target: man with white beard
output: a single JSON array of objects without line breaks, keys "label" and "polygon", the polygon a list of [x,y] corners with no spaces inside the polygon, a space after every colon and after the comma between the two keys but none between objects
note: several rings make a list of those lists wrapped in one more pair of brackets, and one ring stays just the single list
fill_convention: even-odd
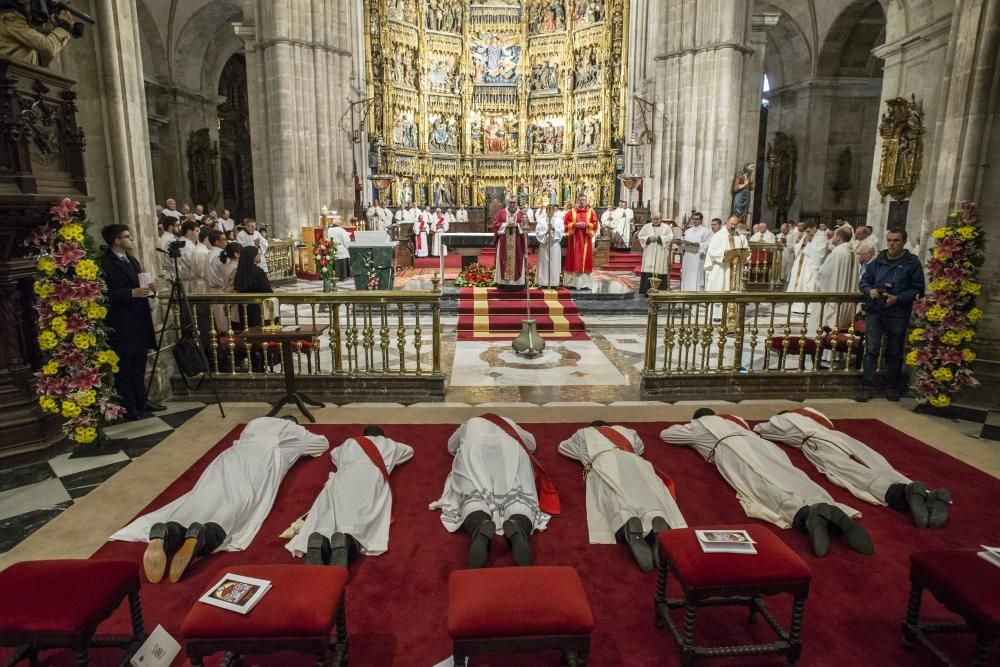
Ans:
[{"label": "man with white beard", "polygon": [[[441,521],[449,532],[463,531],[472,536],[467,565],[470,569],[483,567],[486,563],[491,542],[498,525],[510,544],[515,563],[522,565],[532,565],[529,536],[533,530],[545,530],[552,514],[559,514],[559,498],[545,470],[534,460],[533,453],[536,448],[534,437],[511,420],[491,413],[470,419],[462,424],[448,440],[448,450],[455,458],[441,497],[430,505],[431,510],[441,509]],[[539,487],[536,491],[535,481],[536,473]]]},{"label": "man with white beard", "polygon": [[413,448],[388,438],[379,426],[368,426],[361,436],[349,438],[330,452],[335,469],[313,503],[298,534],[285,546],[296,557],[305,556],[305,563],[315,565],[326,564],[346,567],[362,554],[379,555],[387,551],[394,498],[389,477],[395,468],[413,457]]},{"label": "man with white beard", "polygon": [[684,252],[682,261],[680,290],[685,292],[700,291],[704,289],[705,272],[705,255],[713,234],[703,223],[703,213],[695,212],[691,214],[691,225],[683,232],[683,246]]},{"label": "man with white beard", "polygon": [[736,233],[736,227],[741,219],[734,215],[729,217],[725,225],[717,231],[709,242],[706,254],[706,274],[705,291],[712,292],[722,292],[730,290],[732,269],[730,263],[725,260],[726,253],[731,250],[749,248],[746,237]]},{"label": "man with white beard", "polygon": [[535,233],[538,244],[537,254],[536,281],[541,288],[559,288],[562,263],[561,241],[564,234],[563,222],[561,218],[557,223],[554,219],[554,212],[550,219],[549,211],[544,207],[540,207],[533,212],[535,223]]},{"label": "man with white beard", "polygon": [[[849,224],[835,230],[833,242],[833,250],[826,258],[817,273],[816,292],[857,293],[859,284],[857,258],[851,249],[850,241],[852,232]],[[809,315],[807,327],[808,336],[819,335],[818,330],[825,328],[832,330],[836,328],[841,332],[847,331],[855,316],[858,307],[855,303],[835,304],[812,303],[809,307]]]},{"label": "man with white beard", "polygon": [[236,441],[210,463],[189,492],[160,509],[139,517],[107,539],[149,543],[142,559],[146,575],[151,584],[159,582],[167,572],[169,560],[169,581],[178,582],[193,559],[219,551],[243,551],[249,546],[270,512],[284,476],[301,456],[318,457],[330,447],[327,440],[286,419],[264,417],[251,420]]},{"label": "man with white beard", "polygon": [[608,209],[611,211],[609,224],[612,230],[612,241],[616,249],[624,251],[630,251],[633,225],[634,213],[627,205],[626,201],[622,200],[616,209]]},{"label": "man with white beard", "polygon": [[651,276],[656,275],[660,281],[658,290],[670,290],[670,281],[672,250],[674,239],[673,226],[662,224],[660,213],[652,213],[650,222],[645,224],[638,234],[638,238],[643,250],[641,266],[641,277],[639,293],[643,295],[647,294],[650,288]]},{"label": "man with white beard", "polygon": [[557,447],[560,453],[583,463],[589,538],[590,544],[613,544],[617,539],[628,547],[641,570],[650,571],[654,566],[655,536],[664,530],[687,527],[686,522],[666,484],[673,482],[642,457],[644,444],[636,431],[622,426],[609,426],[605,421],[594,421],[587,427],[579,430]]},{"label": "man with white beard", "polygon": [[775,244],[776,240],[775,235],[768,229],[767,224],[762,222],[754,225],[754,232],[750,237],[750,242]]},{"label": "man with white beard", "polygon": [[710,408],[698,408],[689,424],[678,424],[661,431],[661,439],[670,444],[692,447],[710,463],[714,463],[723,477],[734,489],[748,517],[764,520],[783,528],[791,527],[809,536],[814,556],[823,557],[828,552],[831,532],[841,532],[853,550],[868,555],[875,552],[870,535],[852,519],[862,516],[855,508],[835,502],[829,493],[792,464],[786,453],[778,446],[756,434],[742,418],[729,414],[716,415]]},{"label": "man with white beard", "polygon": [[835,429],[833,422],[815,408],[805,407],[780,413],[754,427],[754,431],[766,439],[800,449],[808,460],[833,483],[848,490],[856,497],[871,504],[890,507],[899,512],[909,512],[914,525],[919,528],[941,528],[947,521],[951,495],[947,488],[929,491],[923,482],[913,481],[893,468],[883,456],[860,441]]}]

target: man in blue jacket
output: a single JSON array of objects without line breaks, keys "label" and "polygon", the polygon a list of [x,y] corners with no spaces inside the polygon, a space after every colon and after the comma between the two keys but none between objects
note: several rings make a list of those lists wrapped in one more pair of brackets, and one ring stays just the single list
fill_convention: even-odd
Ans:
[{"label": "man in blue jacket", "polygon": [[860,289],[866,299],[866,346],[863,368],[863,382],[857,400],[864,402],[871,398],[875,380],[875,372],[883,341],[885,341],[884,366],[886,374],[886,398],[891,401],[898,401],[904,389],[902,374],[903,355],[907,329],[914,301],[919,296],[923,296],[925,285],[923,269],[918,258],[904,248],[908,236],[904,229],[896,227],[888,231],[887,248],[865,266],[860,283]]}]

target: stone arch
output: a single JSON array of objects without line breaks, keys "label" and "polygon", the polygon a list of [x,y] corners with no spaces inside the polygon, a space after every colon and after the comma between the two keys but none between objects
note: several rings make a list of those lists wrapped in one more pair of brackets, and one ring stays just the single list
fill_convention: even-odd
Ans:
[{"label": "stone arch", "polygon": [[770,5],[770,10],[781,14],[776,25],[768,31],[764,65],[764,71],[768,76],[771,90],[799,82],[809,78],[812,70],[813,50],[806,33],[795,18],[786,12]]},{"label": "stone arch", "polygon": [[832,78],[842,76],[867,77],[881,77],[881,65],[879,60],[872,55],[871,50],[885,42],[886,24],[886,17],[879,0],[855,0],[841,12],[828,31],[817,60],[817,78]]},{"label": "stone arch", "polygon": [[231,53],[224,56],[214,48],[219,41],[232,45],[239,42],[235,35],[231,24],[242,20],[242,10],[239,3],[229,0],[206,3],[192,14],[184,24],[176,32],[177,37],[173,46],[175,69],[174,83],[195,90],[199,90],[209,94],[214,94],[218,76]]},{"label": "stone arch", "polygon": [[144,2],[136,2],[140,46],[144,77],[159,81],[166,81],[169,77],[167,66],[167,49],[163,38],[154,18],[150,13]]}]

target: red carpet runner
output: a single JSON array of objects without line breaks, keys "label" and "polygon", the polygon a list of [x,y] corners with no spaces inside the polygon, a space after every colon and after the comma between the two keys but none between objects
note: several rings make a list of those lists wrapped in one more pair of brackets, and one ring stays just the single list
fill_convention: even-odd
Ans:
[{"label": "red carpet runner", "polygon": [[[796,465],[840,500],[865,512],[861,522],[872,535],[877,551],[870,557],[854,554],[836,539],[826,559],[810,556],[807,537],[790,530],[774,529],[814,570],[804,623],[802,665],[824,667],[901,665],[927,667],[938,664],[924,651],[907,652],[900,645],[900,624],[907,609],[909,554],[915,550],[995,544],[1000,527],[995,509],[1000,481],[874,420],[837,420],[837,427],[875,446],[904,472],[933,486],[948,484],[955,497],[949,524],[943,530],[915,530],[906,515],[860,502],[819,475],[797,450],[785,449]],[[428,504],[439,497],[452,462],[446,444],[456,425],[385,425],[387,435],[415,446],[415,457],[393,472],[394,520],[387,554],[363,559],[353,568],[346,598],[351,664],[366,667],[430,667],[450,655],[451,645],[445,627],[448,573],[464,566],[469,542],[467,535],[448,533]],[[581,465],[558,454],[556,445],[584,424],[523,424],[539,442],[537,455],[561,493],[563,515],[553,519],[547,530],[530,537],[536,564],[574,565],[581,574],[596,620],[590,665],[649,667],[677,665],[678,650],[667,632],[653,628],[653,596],[657,574],[638,571],[621,545],[588,545]],[[292,563],[278,535],[310,505],[332,470],[329,455],[298,461],[282,483],[272,512],[247,552],[218,554],[195,562],[181,583],[143,584],[142,603],[147,631],[161,624],[175,637],[190,606],[216,579],[218,573],[241,563]],[[648,447],[644,457],[675,479],[679,505],[691,526],[748,521],[734,494],[716,470],[693,451],[663,444],[657,436],[665,424],[633,423]],[[767,623],[747,624],[745,609],[715,609],[699,612],[699,638],[713,642],[771,641]],[[175,481],[145,511],[155,509],[188,491],[211,460],[232,443],[238,428]],[[518,658],[494,656],[472,660],[474,666],[556,667],[560,656],[552,652]],[[247,656],[243,664],[289,667],[313,666],[314,658],[285,653],[267,657]],[[140,560],[145,544],[116,542],[102,546],[94,558]],[[327,436],[334,447],[363,426],[319,425],[309,429]],[[500,536],[492,544],[489,566],[513,565],[507,545]],[[128,631],[127,606],[100,628],[101,633]],[[95,666],[117,665],[121,651],[97,648],[92,652]],[[72,652],[45,652],[41,657],[44,665],[73,665]],[[775,660],[745,658],[720,661],[718,665],[785,664]],[[952,618],[925,594],[925,615],[942,619]],[[789,602],[772,597],[767,602],[783,622],[787,621]],[[958,664],[971,664],[972,641],[959,640]],[[610,419],[610,411],[595,409],[594,418]],[[219,665],[219,655],[206,664]]]},{"label": "red carpet runner", "polygon": [[[617,251],[611,251],[609,254],[609,261],[601,266],[601,270],[613,272],[631,272],[637,275],[641,274],[642,255],[636,253]],[[681,268],[679,263],[675,263],[671,272],[671,279],[680,281],[681,276]]]},{"label": "red carpet runner", "polygon": [[[461,288],[459,295],[458,341],[512,339],[520,333],[522,321],[528,318],[526,292],[503,292],[495,288]],[[585,325],[568,289],[530,289],[530,316],[536,320],[539,333],[546,339],[586,340]]]}]

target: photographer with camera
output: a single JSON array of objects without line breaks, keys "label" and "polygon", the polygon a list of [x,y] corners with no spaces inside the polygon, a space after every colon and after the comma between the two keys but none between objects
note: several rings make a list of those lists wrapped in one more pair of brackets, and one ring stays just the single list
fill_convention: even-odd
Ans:
[{"label": "photographer with camera", "polygon": [[860,289],[865,296],[865,324],[866,346],[864,359],[862,387],[857,397],[860,402],[868,401],[872,395],[878,358],[884,338],[885,343],[886,399],[897,402],[905,389],[902,374],[902,368],[908,324],[915,299],[924,294],[925,284],[923,269],[918,258],[905,249],[907,234],[904,229],[897,227],[889,230],[887,237],[887,248],[865,266],[861,276]]},{"label": "photographer with camera", "polygon": [[84,26],[78,19],[85,17],[92,23],[92,19],[63,3],[50,0],[0,0],[0,55],[38,66],[47,67],[73,37],[82,37]]}]

